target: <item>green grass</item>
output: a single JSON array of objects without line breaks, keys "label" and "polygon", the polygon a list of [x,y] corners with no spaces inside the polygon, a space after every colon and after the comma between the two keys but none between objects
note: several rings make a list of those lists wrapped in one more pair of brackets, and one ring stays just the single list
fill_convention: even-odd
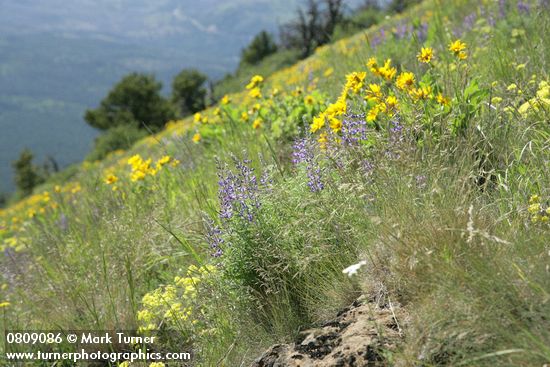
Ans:
[{"label": "green grass", "polygon": [[[146,293],[160,302],[151,308],[150,320],[163,320],[161,329],[178,333],[171,345],[194,347],[197,365],[246,365],[272,343],[288,341],[300,330],[325,320],[362,293],[377,292],[401,303],[410,317],[402,322],[406,338],[390,359],[400,365],[474,365],[539,366],[550,361],[550,289],[548,281],[548,222],[534,221],[529,198],[536,193],[544,210],[550,201],[550,141],[549,108],[540,92],[548,78],[548,11],[532,3],[529,16],[518,13],[516,2],[507,3],[506,18],[498,19],[498,4],[486,3],[483,14],[478,3],[427,1],[400,17],[381,24],[389,38],[375,49],[371,49],[379,27],[322,49],[310,58],[270,78],[261,89],[265,98],[273,87],[281,88],[283,96],[253,100],[235,94],[215,124],[196,124],[178,134],[171,130],[159,135],[157,144],[139,143],[126,155],[114,155],[75,174],[84,190],[50,195],[60,208],[25,221],[15,236],[26,248],[2,259],[6,285],[0,296],[12,303],[4,309],[3,328],[129,329],[144,326],[139,314],[146,306]],[[380,60],[391,57],[399,72],[406,69],[451,99],[451,108],[442,108],[433,100],[415,101],[368,71],[366,83],[379,83],[398,97],[400,133],[395,131],[396,116],[381,115],[375,123],[365,125],[367,136],[356,147],[339,143],[342,133],[328,134],[327,149],[320,149],[315,132],[308,162],[292,164],[292,137],[328,104],[337,100],[348,73],[367,70],[364,62],[373,55]],[[178,166],[168,165],[141,181],[131,182],[126,159],[136,153],[157,159],[166,154],[181,161]],[[232,204],[232,218],[219,218],[218,173],[246,192]],[[405,21],[419,26],[425,20],[429,25],[426,42],[390,38],[391,29]],[[174,277],[189,277],[188,265],[216,267],[200,275],[194,291],[186,294]],[[459,37],[467,43],[468,60],[457,62],[447,48],[458,28],[465,32]],[[223,255],[213,259],[207,238],[213,225],[220,227]],[[349,92],[348,112],[367,113],[372,106],[363,103],[363,91],[358,95]],[[432,66],[420,64],[415,57],[422,46],[434,47],[436,58]],[[167,317],[165,311],[179,302],[190,308],[190,317]],[[350,279],[341,270],[361,260],[368,261],[362,272]],[[323,189],[312,193],[307,182],[319,167]],[[242,112],[250,110],[256,102],[262,105],[246,124],[238,119]],[[116,191],[102,181],[110,171],[119,177]],[[475,11],[478,17],[471,30],[465,29],[464,17]],[[530,113],[519,112],[527,101],[539,107]],[[316,108],[304,103],[304,95],[315,95]],[[7,230],[3,238],[11,238],[11,219],[3,219]],[[258,131],[249,127],[255,117],[263,119]],[[199,132],[203,139],[195,145],[190,138]],[[486,14],[496,17],[492,27]],[[204,112],[215,122],[212,110]],[[173,286],[177,297],[166,292]],[[262,173],[270,181],[263,186]]]}]

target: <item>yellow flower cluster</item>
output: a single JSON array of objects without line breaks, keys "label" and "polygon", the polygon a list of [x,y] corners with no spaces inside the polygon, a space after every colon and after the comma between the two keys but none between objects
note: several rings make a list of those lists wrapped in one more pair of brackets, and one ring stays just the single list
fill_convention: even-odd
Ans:
[{"label": "yellow flower cluster", "polygon": [[376,58],[372,57],[367,61],[367,65],[372,73],[376,75],[384,78],[385,80],[390,81],[394,78],[397,72],[397,69],[391,65],[391,59],[388,59],[385,61],[383,66],[379,67]]},{"label": "yellow flower cluster", "polygon": [[208,281],[208,276],[217,270],[214,266],[208,265],[201,267],[190,265],[184,277],[175,276],[173,283],[156,289],[144,295],[142,299],[142,307],[136,316],[140,325],[138,331],[142,333],[144,332],[158,329],[162,322],[170,326],[179,327],[183,325],[191,326],[196,324],[197,320],[191,318],[193,313],[201,310],[196,310],[196,305],[194,304],[199,286],[203,282]]},{"label": "yellow flower cluster", "polygon": [[458,59],[463,60],[467,58],[467,54],[465,50],[467,46],[465,43],[458,39],[450,43],[448,47],[448,50],[452,52]]},{"label": "yellow flower cluster", "polygon": [[[132,182],[144,180],[148,176],[155,176],[165,165],[169,164],[172,166],[177,166],[179,163],[178,159],[174,159],[169,156],[162,156],[153,166],[151,158],[145,160],[138,154],[137,154],[128,159],[127,164],[131,166],[131,171],[130,178]],[[105,181],[108,184],[109,175]],[[110,181],[113,180],[112,176]]]},{"label": "yellow flower cluster", "polygon": [[325,111],[321,113],[317,116],[313,118],[313,121],[310,127],[311,132],[315,132],[319,130],[324,127],[327,120],[332,130],[336,132],[340,131],[342,124],[341,120],[338,117],[346,113],[347,107],[346,98],[347,96],[345,88],[344,91],[341,95],[336,102],[328,106]]},{"label": "yellow flower cluster", "polygon": [[528,212],[529,212],[531,220],[534,223],[540,222],[541,223],[550,223],[550,206],[544,206],[541,202],[541,198],[537,195],[532,195],[529,200]]},{"label": "yellow flower cluster", "polygon": [[355,94],[359,93],[359,91],[363,88],[365,77],[366,79],[366,72],[354,72],[352,73],[347,75],[346,80],[347,78],[347,80],[345,88],[346,91],[351,89]]},{"label": "yellow flower cluster", "polygon": [[198,112],[194,114],[194,122],[199,123],[207,124],[209,120],[207,115],[204,115],[199,112]]},{"label": "yellow flower cluster", "polygon": [[542,110],[546,110],[550,109],[550,84],[546,81],[540,81],[536,95],[536,96],[530,99],[521,105],[518,109],[518,111],[521,115],[526,116],[530,114],[538,112],[542,109]]}]

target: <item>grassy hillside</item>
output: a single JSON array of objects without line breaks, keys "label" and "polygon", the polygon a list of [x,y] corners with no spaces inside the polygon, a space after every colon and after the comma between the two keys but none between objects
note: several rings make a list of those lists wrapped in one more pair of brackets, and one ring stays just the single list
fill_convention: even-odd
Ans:
[{"label": "grassy hillside", "polygon": [[[264,80],[254,76],[243,92],[225,97],[219,105],[183,121],[169,122],[164,132],[143,140],[128,152],[117,152],[101,162],[83,164],[71,182],[42,187],[34,196],[0,212],[3,280],[0,297],[3,329],[138,329],[143,333],[159,330],[165,348],[193,348],[197,366],[244,366],[271,343],[290,340],[299,330],[323,320],[361,294],[400,303],[410,316],[401,322],[406,336],[398,351],[383,353],[387,365],[540,366],[550,361],[550,288],[548,280],[550,205],[550,111],[548,2],[484,1],[443,2],[434,0],[426,2],[369,30],[317,50],[313,56]],[[356,275],[349,277],[341,270],[355,263],[364,264]]]}]

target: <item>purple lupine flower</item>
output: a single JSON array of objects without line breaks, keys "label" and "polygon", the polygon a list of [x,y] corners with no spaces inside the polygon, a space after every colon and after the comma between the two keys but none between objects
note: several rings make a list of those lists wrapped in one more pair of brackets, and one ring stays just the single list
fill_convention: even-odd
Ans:
[{"label": "purple lupine flower", "polygon": [[296,139],[293,145],[292,159],[292,163],[296,165],[298,164],[306,161],[308,157],[309,152],[308,147],[308,139],[306,138],[299,138],[297,139]]},{"label": "purple lupine flower", "polygon": [[354,146],[358,144],[358,143],[367,139],[367,125],[364,113],[357,115],[349,115],[343,120],[342,125],[341,135],[342,142],[344,146]]},{"label": "purple lupine flower", "polygon": [[372,40],[371,45],[372,48],[375,49],[376,49],[381,42],[381,41],[378,35],[375,35]]},{"label": "purple lupine flower", "polygon": [[212,251],[211,256],[216,257],[220,257],[223,253],[223,248],[225,241],[222,236],[223,234],[221,228],[214,223],[214,221],[209,218],[205,219],[207,230],[206,239]]},{"label": "purple lupine flower", "polygon": [[322,176],[320,166],[317,164],[312,164],[307,166],[308,185],[312,193],[313,192],[317,192],[321,191],[324,187],[324,185],[322,181]]},{"label": "purple lupine flower", "polygon": [[478,15],[474,12],[465,17],[463,23],[464,30],[471,30],[473,27],[475,23],[477,16]]},{"label": "purple lupine flower", "polygon": [[428,30],[428,23],[424,22],[422,22],[420,26],[416,31],[416,35],[418,39],[420,42],[424,42],[427,38]]},{"label": "purple lupine flower", "polygon": [[220,203],[220,219],[230,219],[236,214],[240,217],[251,222],[254,220],[254,214],[261,206],[258,181],[249,159],[239,160],[233,156],[234,165],[236,169],[236,174],[225,165],[221,165],[217,160],[218,176],[218,195]]},{"label": "purple lupine flower", "polygon": [[396,27],[395,37],[398,39],[403,39],[407,32],[406,26],[405,24],[401,24],[397,26]]},{"label": "purple lupine flower", "polygon": [[64,232],[67,231],[68,227],[68,221],[67,216],[63,213],[61,213],[59,219],[58,218],[57,224],[61,230],[62,231]]},{"label": "purple lupine flower", "polygon": [[491,27],[495,27],[496,23],[495,19],[492,14],[489,14],[487,18],[488,23]]},{"label": "purple lupine flower", "polygon": [[374,166],[369,160],[364,159],[364,160],[361,161],[360,168],[362,172],[365,177],[369,177],[372,173],[373,172],[375,167]]},{"label": "purple lupine flower", "polygon": [[393,119],[391,122],[392,127],[391,125],[389,132],[390,138],[390,142],[395,143],[402,141],[403,137],[403,127],[399,121],[398,119]]},{"label": "purple lupine flower", "polygon": [[257,179],[253,169],[250,165],[252,161],[247,159],[241,161],[234,157],[233,158],[235,165],[238,170],[238,192],[239,210],[239,214],[242,218],[246,218],[249,222],[253,221],[253,213],[262,206],[259,197],[259,191]]},{"label": "purple lupine flower", "polygon": [[499,0],[498,3],[499,13],[499,17],[501,18],[505,18],[506,16],[506,0]]},{"label": "purple lupine flower", "polygon": [[230,219],[233,215],[233,202],[237,199],[235,184],[236,179],[234,175],[226,166],[222,166],[220,162],[216,159],[217,166],[218,184],[218,196],[220,203],[220,218],[225,219]]},{"label": "purple lupine flower", "polygon": [[314,143],[313,138],[309,134],[304,137],[296,139],[293,145],[292,161],[296,165],[305,163],[308,180],[308,186],[312,192],[320,192],[324,187],[322,180],[322,171],[319,163],[315,160]]},{"label": "purple lupine flower", "polygon": [[381,28],[379,32],[380,34],[380,39],[383,44],[386,40],[386,33],[384,29],[385,28]]},{"label": "purple lupine flower", "polygon": [[522,14],[529,15],[530,11],[530,7],[528,3],[524,1],[520,0],[519,0],[517,4],[517,8],[519,13]]}]

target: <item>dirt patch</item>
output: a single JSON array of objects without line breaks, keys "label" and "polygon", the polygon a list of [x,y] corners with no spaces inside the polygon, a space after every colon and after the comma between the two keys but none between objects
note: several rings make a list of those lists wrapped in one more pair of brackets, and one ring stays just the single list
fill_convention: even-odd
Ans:
[{"label": "dirt patch", "polygon": [[253,363],[251,367],[317,367],[334,366],[338,367],[383,366],[387,364],[387,353],[395,349],[402,336],[401,324],[405,317],[405,311],[397,304],[388,302],[383,304],[370,300],[360,298],[351,305],[340,312],[335,319],[323,324],[318,328],[310,329],[302,332],[294,343],[274,345]]}]

